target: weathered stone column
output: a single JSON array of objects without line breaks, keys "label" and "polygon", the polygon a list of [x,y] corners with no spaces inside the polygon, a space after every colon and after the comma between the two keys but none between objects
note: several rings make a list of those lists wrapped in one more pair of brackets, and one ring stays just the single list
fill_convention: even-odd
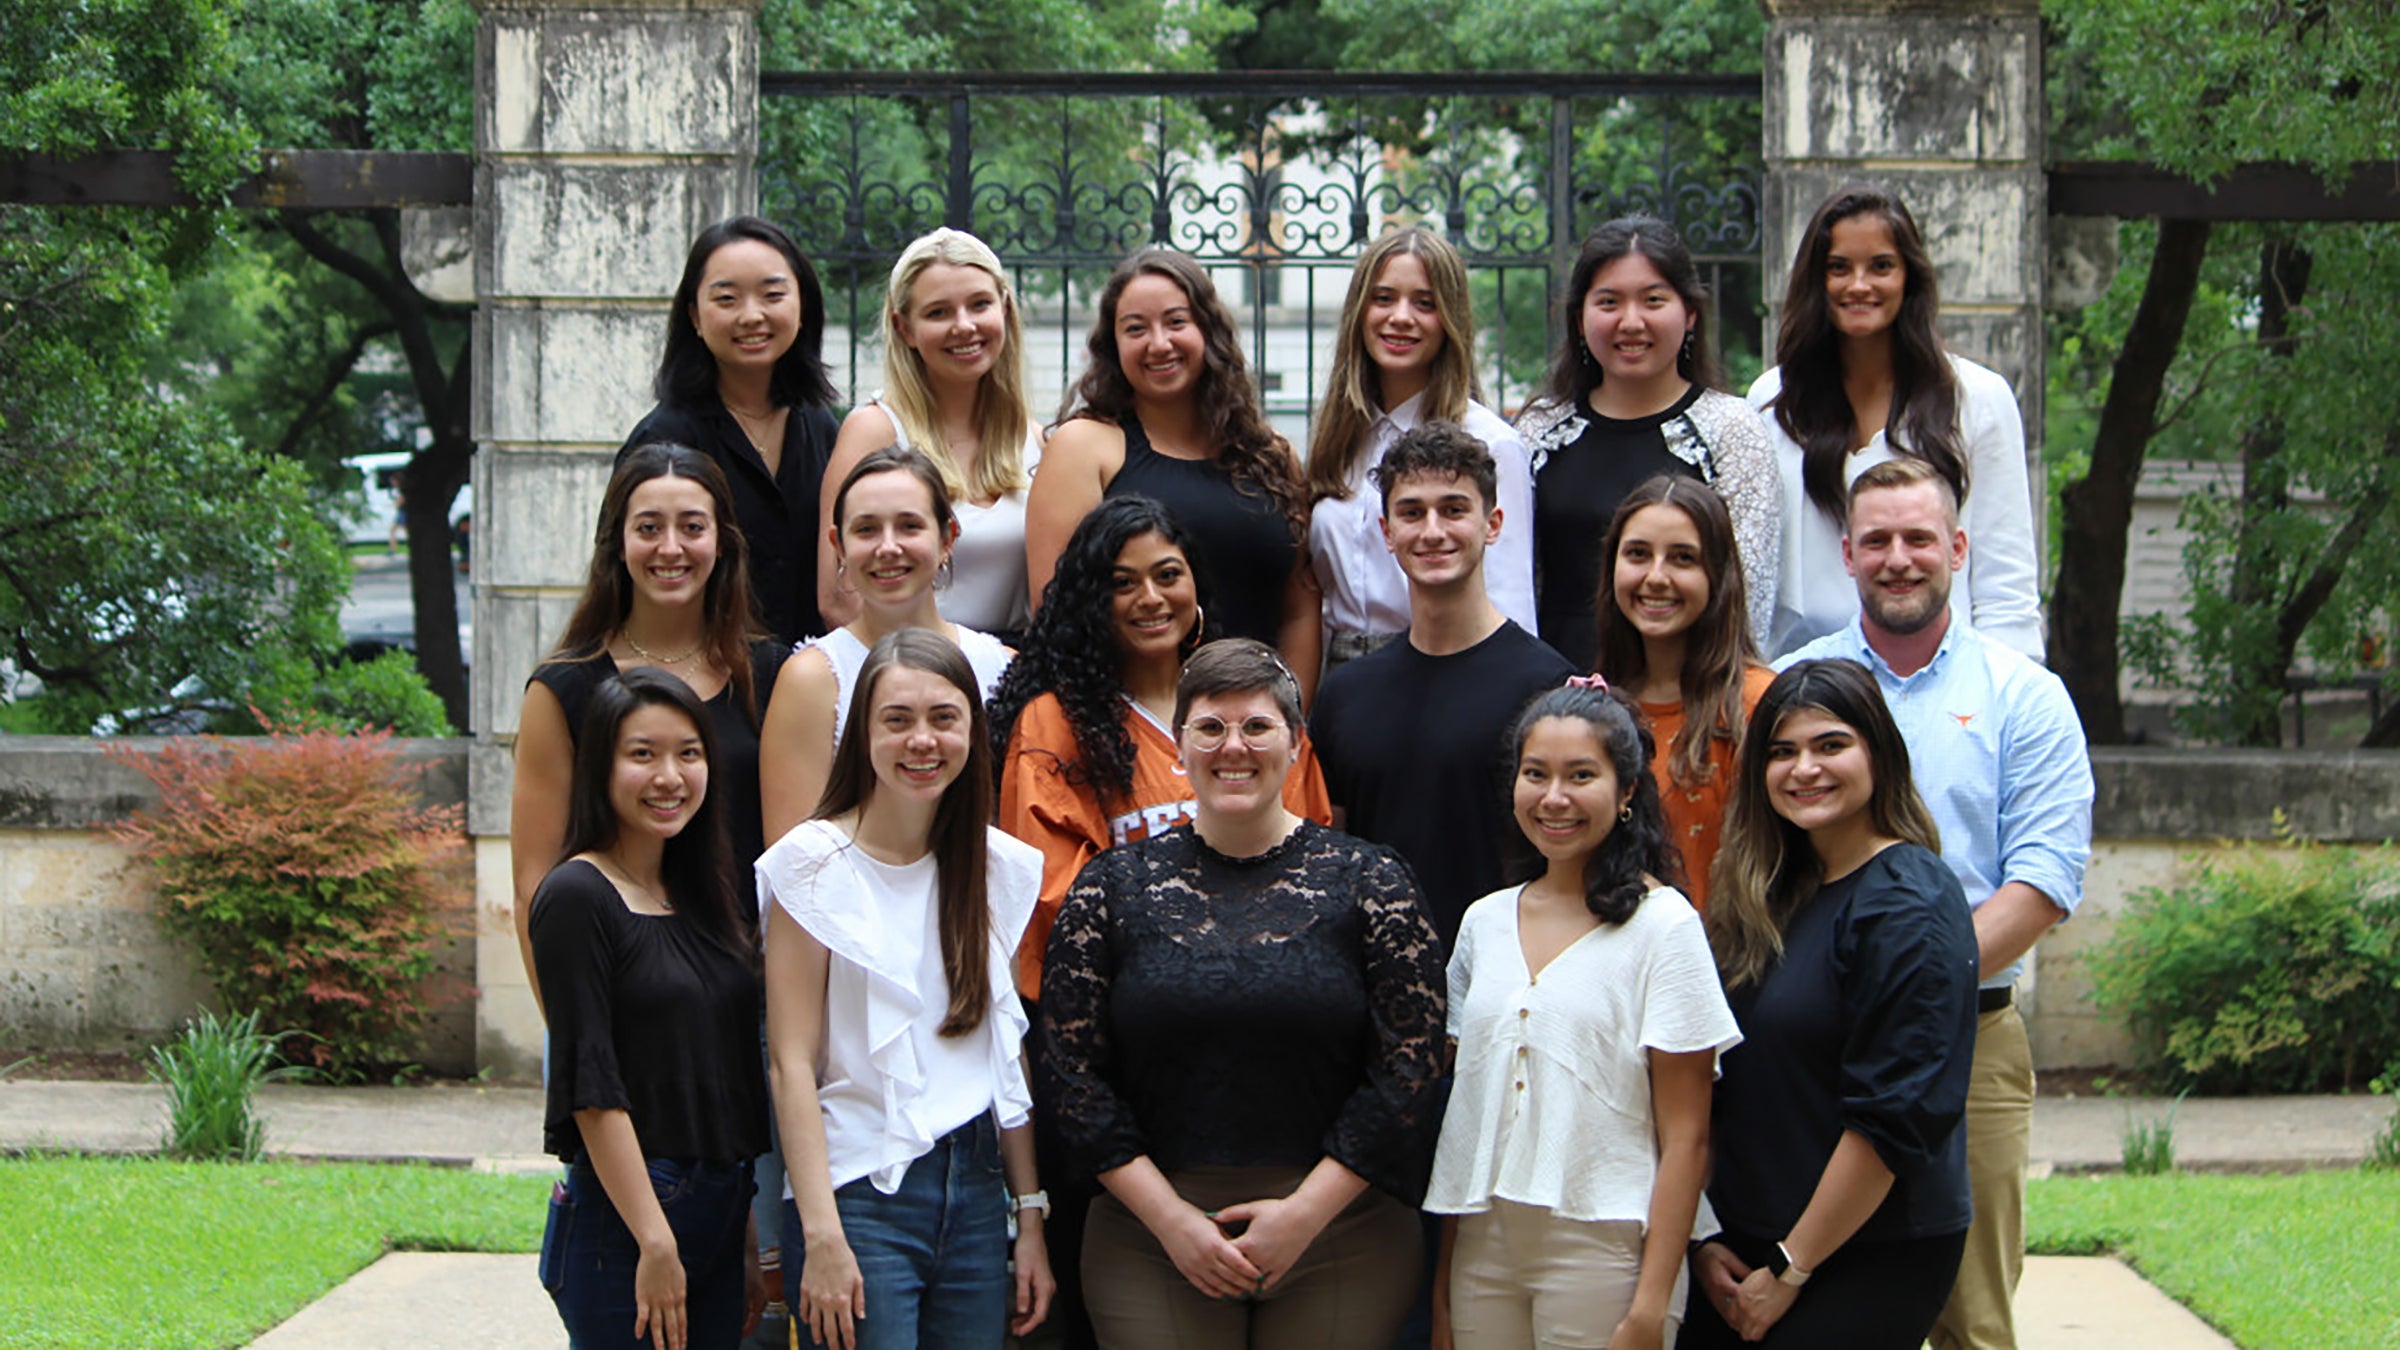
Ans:
[{"label": "weathered stone column", "polygon": [[1943,338],[1958,352],[2007,376],[2023,408],[2038,526],[2043,479],[2039,469],[2045,371],[2042,302],[2048,249],[2041,32],[2037,0],[1766,0],[1770,18],[1764,65],[1764,262],[1769,296],[1779,300],[1800,232],[1824,195],[1845,182],[1867,178],[1897,190],[1920,223],[1940,277]]},{"label": "weathered stone column", "polygon": [[510,756],[521,691],[534,665],[560,632],[582,583],[596,510],[616,446],[648,406],[667,305],[690,241],[705,224],[750,208],[755,198],[759,0],[482,0],[476,57],[474,268],[478,304],[473,331],[475,494],[471,711],[477,740],[471,764],[470,829],[475,837],[478,902],[478,1062],[504,1075],[533,1072],[543,1035],[515,940],[507,838]]}]

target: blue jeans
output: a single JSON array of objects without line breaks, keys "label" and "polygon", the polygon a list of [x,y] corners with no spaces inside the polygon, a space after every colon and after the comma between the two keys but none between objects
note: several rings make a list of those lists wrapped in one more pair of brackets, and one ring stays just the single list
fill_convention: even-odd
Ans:
[{"label": "blue jeans", "polygon": [[[634,1350],[652,1343],[634,1336],[636,1316],[635,1278],[640,1248],[586,1158],[575,1163],[554,1189],[539,1262],[540,1279],[557,1306],[574,1350]],[[651,1157],[645,1161],[651,1184],[673,1232],[685,1274],[689,1350],[729,1350],[738,1345],[746,1310],[744,1296],[744,1238],[751,1185],[750,1166]]]},{"label": "blue jeans", "polygon": [[[950,1133],[909,1166],[898,1192],[886,1196],[864,1177],[835,1190],[837,1210],[864,1283],[867,1316],[856,1324],[860,1350],[1001,1350],[1011,1296],[1005,1189],[995,1125],[988,1113]],[[805,1256],[796,1208],[787,1202],[784,1214],[784,1297],[804,1335],[799,1290]]]}]

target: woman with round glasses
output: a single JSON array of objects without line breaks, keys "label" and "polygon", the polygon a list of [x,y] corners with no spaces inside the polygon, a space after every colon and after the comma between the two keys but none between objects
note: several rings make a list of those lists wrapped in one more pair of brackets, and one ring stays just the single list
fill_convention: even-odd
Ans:
[{"label": "woman with round glasses", "polygon": [[1383,1350],[1391,1344],[1416,1292],[1422,1259],[1417,1207],[1430,1167],[1442,1049],[1443,978],[1437,937],[1419,907],[1412,874],[1394,853],[1302,819],[1283,804],[1282,781],[1301,754],[1299,682],[1268,646],[1228,639],[1204,646],[1184,668],[1173,715],[1181,762],[1196,795],[1193,824],[1100,854],[1080,874],[1051,932],[1045,968],[1039,1065],[1074,1171],[1096,1175],[1105,1192],[1090,1208],[1083,1250],[1084,1297],[1101,1346],[1300,1346]]}]

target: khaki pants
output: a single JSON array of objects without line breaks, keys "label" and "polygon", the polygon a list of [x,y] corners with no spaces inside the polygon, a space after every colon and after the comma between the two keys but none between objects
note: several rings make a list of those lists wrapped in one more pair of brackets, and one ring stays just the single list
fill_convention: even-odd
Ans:
[{"label": "khaki pants", "polygon": [[[1198,1291],[1181,1274],[1149,1231],[1114,1196],[1104,1193],[1092,1203],[1084,1233],[1083,1266],[1085,1304],[1102,1350],[1390,1350],[1417,1290],[1423,1250],[1418,1215],[1388,1195],[1370,1188],[1326,1226],[1282,1281],[1260,1298],[1218,1301]],[[1200,1168],[1167,1176],[1180,1196],[1207,1212],[1250,1200],[1289,1195],[1305,1176],[1305,1168]]]},{"label": "khaki pants", "polygon": [[[1487,1212],[1459,1216],[1450,1272],[1450,1321],[1456,1350],[1602,1350],[1632,1303],[1638,1282],[1643,1251],[1643,1224],[1636,1221],[1588,1221],[1560,1218],[1549,1210],[1496,1198]],[[1687,1275],[1679,1260],[1665,1342],[1673,1345],[1681,1319]]]},{"label": "khaki pants", "polygon": [[1967,1160],[1974,1212],[1955,1286],[1929,1337],[1936,1350],[2015,1350],[2013,1299],[2024,1265],[2023,1206],[2035,1081],[2028,1035],[2021,1017],[2013,1006],[1980,1015],[1966,1112]]}]

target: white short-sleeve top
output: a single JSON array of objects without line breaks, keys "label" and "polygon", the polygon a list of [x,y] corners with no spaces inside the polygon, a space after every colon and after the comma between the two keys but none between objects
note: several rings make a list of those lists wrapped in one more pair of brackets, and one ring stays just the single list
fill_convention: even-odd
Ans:
[{"label": "white short-sleeve top", "polygon": [[1457,1042],[1455,1078],[1424,1208],[1435,1213],[1483,1213],[1495,1197],[1547,1209],[1566,1219],[1646,1222],[1657,1162],[1647,1051],[1722,1053],[1742,1039],[1723,995],[1699,917],[1682,894],[1669,886],[1652,889],[1625,924],[1598,927],[1569,945],[1536,977],[1529,976],[1519,936],[1517,886],[1478,900],[1465,914],[1449,968],[1449,1033]]},{"label": "white short-sleeve top", "polygon": [[896,1192],[909,1165],[949,1132],[991,1110],[1003,1129],[1025,1124],[1032,1106],[1020,1050],[1029,1024],[1015,988],[1012,957],[1039,896],[1042,857],[1036,849],[987,826],[990,1008],[979,1029],[960,1037],[938,1035],[950,1004],[936,921],[938,865],[932,854],[900,867],[874,860],[832,821],[810,819],[770,846],[755,866],[761,919],[778,905],[830,952],[818,1087],[834,1187],[866,1176],[884,1194]]}]

